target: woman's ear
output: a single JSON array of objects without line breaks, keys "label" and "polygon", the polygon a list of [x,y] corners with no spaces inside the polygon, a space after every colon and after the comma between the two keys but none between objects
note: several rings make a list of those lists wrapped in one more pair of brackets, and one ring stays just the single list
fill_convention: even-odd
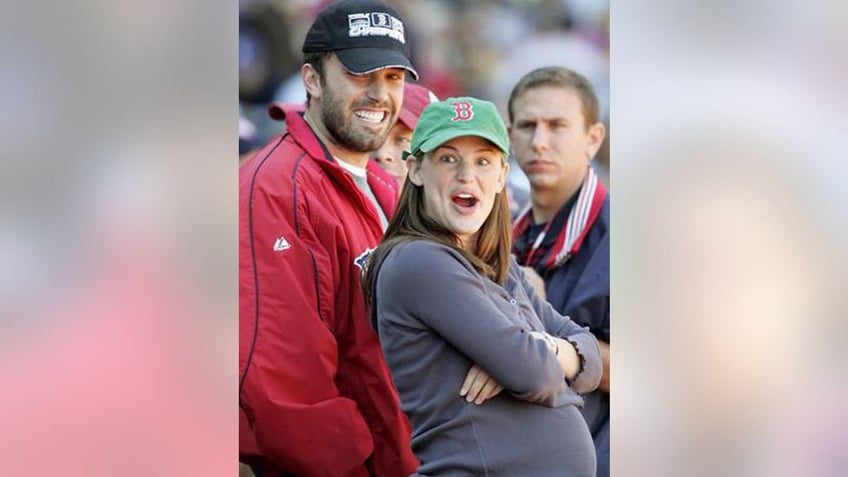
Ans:
[{"label": "woman's ear", "polygon": [[423,185],[423,178],[421,174],[421,166],[424,159],[420,159],[410,156],[407,160],[408,172],[408,176],[410,180],[414,185],[419,186]]},{"label": "woman's ear", "polygon": [[498,182],[497,187],[498,193],[503,192],[505,189],[506,184],[506,180],[510,167],[509,160],[508,162],[508,157],[505,157],[502,162],[503,162],[503,166],[500,174],[498,178]]}]

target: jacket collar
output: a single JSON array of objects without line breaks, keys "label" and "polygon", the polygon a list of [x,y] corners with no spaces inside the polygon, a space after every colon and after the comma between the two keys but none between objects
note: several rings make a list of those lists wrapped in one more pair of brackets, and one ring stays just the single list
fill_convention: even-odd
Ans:
[{"label": "jacket collar", "polygon": [[[301,103],[274,103],[269,106],[268,112],[273,119],[285,121],[288,132],[292,137],[305,151],[308,155],[316,159],[327,170],[334,174],[346,174],[304,118],[305,104]],[[391,217],[396,208],[399,191],[399,187],[393,177],[384,171],[374,161],[369,160],[366,167],[368,183],[387,218]]]},{"label": "jacket collar", "polygon": [[331,162],[335,162],[325,145],[321,141],[306,121],[304,117],[305,107],[305,103],[272,103],[268,109],[269,115],[274,119],[286,122],[287,131],[300,146],[311,156],[315,158],[323,158]]}]

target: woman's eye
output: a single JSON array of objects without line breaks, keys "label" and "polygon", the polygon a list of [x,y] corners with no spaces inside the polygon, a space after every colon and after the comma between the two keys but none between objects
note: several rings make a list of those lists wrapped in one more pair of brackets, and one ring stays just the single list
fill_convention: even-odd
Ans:
[{"label": "woman's eye", "polygon": [[490,164],[490,160],[486,158],[482,158],[478,160],[478,164],[485,166],[486,166]]},{"label": "woman's eye", "polygon": [[440,162],[451,163],[455,162],[455,158],[453,156],[445,155],[440,157]]}]

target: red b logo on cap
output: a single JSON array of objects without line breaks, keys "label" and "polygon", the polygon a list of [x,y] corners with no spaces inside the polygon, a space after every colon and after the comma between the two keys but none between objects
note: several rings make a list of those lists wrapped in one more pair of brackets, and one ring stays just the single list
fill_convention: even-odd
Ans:
[{"label": "red b logo on cap", "polygon": [[471,103],[466,101],[461,101],[452,103],[454,107],[455,111],[455,115],[452,119],[452,121],[467,121],[472,119],[474,114]]}]

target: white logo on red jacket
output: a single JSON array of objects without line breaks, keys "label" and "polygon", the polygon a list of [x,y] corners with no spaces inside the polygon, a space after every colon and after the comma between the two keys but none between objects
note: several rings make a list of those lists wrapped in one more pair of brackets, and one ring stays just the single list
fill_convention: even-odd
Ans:
[{"label": "white logo on red jacket", "polygon": [[363,272],[365,271],[368,259],[373,251],[376,250],[373,248],[368,248],[354,260],[354,264]]},{"label": "white logo on red jacket", "polygon": [[276,239],[273,249],[276,252],[284,251],[290,249],[291,245],[284,236],[280,236],[280,237]]}]

